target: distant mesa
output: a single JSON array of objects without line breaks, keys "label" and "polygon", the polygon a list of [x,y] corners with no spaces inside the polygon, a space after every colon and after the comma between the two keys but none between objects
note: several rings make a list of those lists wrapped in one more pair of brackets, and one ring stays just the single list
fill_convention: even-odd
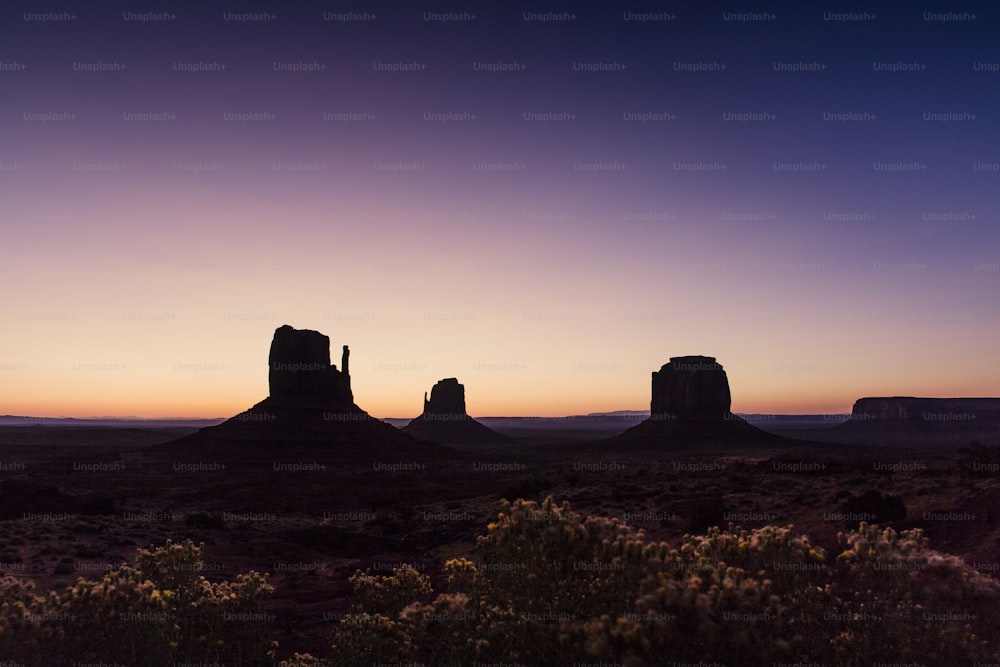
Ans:
[{"label": "distant mesa", "polygon": [[694,443],[710,440],[727,441],[735,438],[745,442],[766,441],[781,441],[778,437],[753,426],[731,412],[731,393],[725,370],[715,357],[695,355],[671,357],[669,363],[652,373],[652,386],[649,418],[619,436],[626,439],[640,438],[665,443]]},{"label": "distant mesa", "polygon": [[894,396],[890,397],[867,397],[859,399],[854,403],[850,420],[841,426],[848,429],[889,430],[918,429],[924,431],[966,431],[970,432],[995,429],[1000,423],[1000,398],[937,398]]},{"label": "distant mesa", "polygon": [[354,403],[349,365],[349,348],[344,344],[340,370],[330,362],[330,338],[320,332],[283,325],[275,330],[268,358],[269,396],[245,411],[216,426],[202,429],[198,432],[162,446],[169,449],[197,452],[207,447],[226,450],[236,453],[249,451],[289,453],[297,447],[306,446],[311,454],[325,450],[342,461],[385,460],[401,457],[412,461],[446,457],[453,453],[446,447],[418,440],[388,424],[371,416]]},{"label": "distant mesa", "polygon": [[465,387],[455,378],[447,378],[436,382],[430,393],[430,397],[425,393],[422,414],[407,425],[402,430],[418,438],[434,442],[450,444],[484,442],[503,440],[505,437],[470,417],[466,412]]}]

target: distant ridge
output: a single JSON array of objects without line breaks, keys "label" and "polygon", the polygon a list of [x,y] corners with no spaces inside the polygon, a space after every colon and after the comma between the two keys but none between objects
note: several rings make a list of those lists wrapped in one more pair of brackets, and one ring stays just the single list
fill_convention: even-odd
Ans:
[{"label": "distant ridge", "polygon": [[902,433],[913,432],[945,434],[947,433],[975,435],[980,433],[995,436],[1000,428],[1000,398],[940,398],[901,396],[886,397],[867,397],[856,400],[851,416],[837,429],[854,434]]}]

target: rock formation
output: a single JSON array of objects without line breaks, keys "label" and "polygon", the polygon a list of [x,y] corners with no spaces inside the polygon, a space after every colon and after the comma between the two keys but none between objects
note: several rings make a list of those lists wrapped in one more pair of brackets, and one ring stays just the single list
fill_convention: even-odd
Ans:
[{"label": "rock formation", "polygon": [[896,396],[892,397],[869,397],[858,399],[854,404],[850,422],[890,422],[931,425],[935,423],[970,424],[979,421],[991,421],[1000,418],[1000,398],[928,398]]},{"label": "rock formation", "polygon": [[466,410],[464,385],[460,384],[456,378],[445,378],[435,384],[431,391],[429,401],[425,391],[423,413],[425,417],[429,415],[451,416],[457,419],[469,419]]},{"label": "rock formation", "polygon": [[698,356],[671,357],[670,362],[662,366],[659,372],[652,372],[651,415],[661,420],[670,418],[687,419],[721,420],[730,417],[731,396],[727,377],[724,370],[714,357]]},{"label": "rock formation", "polygon": [[473,419],[466,413],[465,388],[456,378],[445,378],[436,383],[430,393],[430,397],[425,393],[422,415],[413,420],[402,430],[422,439],[441,443],[482,442],[503,439],[503,436]]},{"label": "rock formation", "polygon": [[451,457],[455,453],[442,446],[419,441],[384,422],[374,418],[354,403],[349,372],[349,348],[344,344],[340,369],[330,363],[330,337],[316,331],[296,329],[285,324],[274,331],[268,359],[269,396],[245,411],[216,426],[207,428],[162,446],[173,451],[194,453],[209,449],[215,453],[236,454],[243,462],[254,458],[273,459],[276,452],[284,456],[299,454],[317,458],[323,451],[334,457],[338,463],[380,460],[401,461]]},{"label": "rock formation", "polygon": [[658,444],[698,444],[710,441],[768,442],[775,443],[783,439],[752,426],[731,412],[731,395],[726,372],[714,357],[702,356],[670,357],[670,362],[652,373],[652,388],[649,418],[618,436],[626,440],[640,439]]},{"label": "rock formation", "polygon": [[858,399],[854,404],[850,420],[835,427],[836,432],[853,442],[881,445],[910,445],[915,442],[932,443],[946,447],[976,441],[993,446],[1000,445],[1000,398],[937,398],[894,396],[890,397],[869,397]]},{"label": "rock formation", "polygon": [[354,402],[347,367],[348,347],[344,346],[343,363],[344,369],[340,371],[330,363],[330,341],[328,336],[313,330],[299,330],[285,324],[274,332],[269,355],[269,395],[274,404],[300,405],[304,402],[326,404],[330,406]]}]

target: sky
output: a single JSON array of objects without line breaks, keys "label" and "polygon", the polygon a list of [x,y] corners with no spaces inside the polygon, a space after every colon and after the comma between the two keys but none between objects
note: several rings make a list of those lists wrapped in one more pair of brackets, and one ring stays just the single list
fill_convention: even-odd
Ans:
[{"label": "sky", "polygon": [[267,395],[267,352],[274,329],[284,324],[328,334],[335,361],[348,343],[355,402],[377,417],[414,417],[437,379],[458,377],[472,416],[563,415],[649,407],[651,373],[677,355],[714,355],[728,373],[735,411],[749,413],[843,413],[862,395],[999,396],[1000,385],[1000,8],[982,3],[646,3],[624,2],[564,9],[558,4],[373,2],[4,3],[0,15],[0,413],[45,416],[225,417],[240,412]]}]

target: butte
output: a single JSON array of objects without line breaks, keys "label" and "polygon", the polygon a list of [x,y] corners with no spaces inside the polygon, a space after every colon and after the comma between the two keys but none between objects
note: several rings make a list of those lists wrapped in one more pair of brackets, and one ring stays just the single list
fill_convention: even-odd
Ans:
[{"label": "butte", "polygon": [[285,324],[274,331],[268,359],[269,396],[251,407],[220,424],[160,446],[166,450],[187,455],[199,453],[217,460],[249,461],[269,457],[274,460],[288,460],[296,456],[331,464],[371,462],[411,462],[449,459],[452,453],[448,448],[429,442],[422,442],[378,419],[372,417],[355,403],[351,383],[348,346],[344,345],[339,369],[330,362],[330,337],[314,330],[299,330]]},{"label": "butte", "polygon": [[507,438],[472,418],[466,413],[465,388],[456,378],[445,378],[436,383],[430,393],[430,397],[425,393],[422,413],[401,430],[423,440],[445,444],[496,442]]}]

